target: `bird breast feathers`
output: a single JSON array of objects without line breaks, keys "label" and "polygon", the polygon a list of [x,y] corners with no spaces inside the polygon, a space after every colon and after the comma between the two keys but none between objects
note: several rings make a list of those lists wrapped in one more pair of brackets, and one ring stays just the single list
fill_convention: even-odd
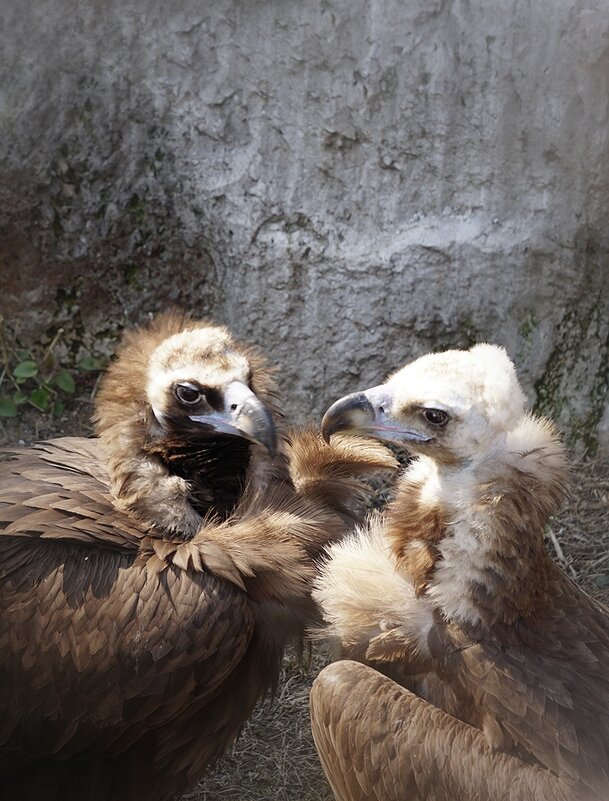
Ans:
[{"label": "bird breast feathers", "polygon": [[375,514],[366,529],[358,528],[351,536],[329,548],[329,559],[315,582],[313,596],[322,609],[328,627],[321,632],[322,636],[336,638],[344,645],[360,650],[365,657],[372,640],[391,630],[408,650],[427,653],[427,637],[433,625],[433,611],[429,603],[416,597],[413,585],[396,567],[383,534],[384,522],[382,516]]}]

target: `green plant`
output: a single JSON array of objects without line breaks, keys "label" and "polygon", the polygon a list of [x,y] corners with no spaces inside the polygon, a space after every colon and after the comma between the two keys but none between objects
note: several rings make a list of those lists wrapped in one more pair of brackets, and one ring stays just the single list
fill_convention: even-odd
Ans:
[{"label": "green plant", "polygon": [[[61,364],[55,352],[64,330],[60,328],[48,346],[41,348],[26,348],[20,347],[15,333],[10,331],[4,320],[0,319],[0,418],[9,418],[18,416],[20,407],[28,405],[40,411],[60,418],[64,411],[64,403],[68,397],[74,394],[76,386],[72,373]],[[92,359],[88,359],[92,364],[80,364],[81,369],[99,369]]]}]

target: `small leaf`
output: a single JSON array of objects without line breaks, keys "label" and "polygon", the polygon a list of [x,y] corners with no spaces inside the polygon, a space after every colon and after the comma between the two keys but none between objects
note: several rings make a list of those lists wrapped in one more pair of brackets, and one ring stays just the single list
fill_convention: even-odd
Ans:
[{"label": "small leaf", "polygon": [[13,403],[18,406],[24,403],[28,400],[28,396],[20,390],[17,390],[13,395]]},{"label": "small leaf", "polygon": [[31,361],[23,361],[16,366],[13,371],[13,376],[17,379],[26,379],[34,376],[38,373],[38,368],[35,362]]},{"label": "small leaf", "polygon": [[39,387],[31,392],[30,397],[31,403],[39,409],[43,411],[47,409],[49,405],[50,397],[48,390],[43,387]]},{"label": "small leaf", "polygon": [[14,402],[8,398],[0,397],[0,417],[15,417],[17,414],[17,408]]},{"label": "small leaf", "polygon": [[609,574],[601,574],[594,578],[594,582],[597,587],[601,588],[609,586]]},{"label": "small leaf", "polygon": [[97,360],[92,357],[85,357],[79,362],[79,366],[81,370],[87,371],[91,371],[100,369]]},{"label": "small leaf", "polygon": [[55,377],[55,384],[63,391],[69,394],[74,393],[75,389],[75,383],[70,373],[66,370],[60,370]]},{"label": "small leaf", "polygon": [[57,417],[57,418],[61,417],[64,411],[64,404],[60,401],[56,401],[53,406],[53,416]]}]

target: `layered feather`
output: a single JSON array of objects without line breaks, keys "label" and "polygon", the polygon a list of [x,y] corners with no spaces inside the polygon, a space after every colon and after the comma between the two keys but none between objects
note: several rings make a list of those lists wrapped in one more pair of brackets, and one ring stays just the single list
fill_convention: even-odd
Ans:
[{"label": "layered feather", "polygon": [[[407,424],[411,427],[426,397],[411,377],[421,374],[426,393],[432,393],[435,364],[457,402],[457,412],[438,390],[433,397],[455,423],[416,445],[419,454],[398,481],[394,498],[383,515],[374,517],[352,537],[330,547],[314,592],[327,622],[325,634],[338,640],[342,656],[364,662],[368,667],[339,663],[321,674],[312,693],[312,727],[325,770],[340,801],[375,799],[386,801],[497,801],[507,799],[598,801],[609,798],[609,610],[586,595],[551,560],[544,547],[544,529],[567,495],[568,469],[564,450],[553,424],[520,411],[522,397],[502,399],[501,391],[485,391],[479,404],[477,390],[488,386],[482,364],[470,397],[465,395],[461,373],[450,386],[451,352],[421,359],[415,370],[403,369],[409,380],[401,389]],[[507,392],[514,380],[512,367],[505,382],[489,380]],[[459,353],[458,371],[470,365]],[[465,444],[467,452],[460,455],[457,444]]]},{"label": "layered feather", "polygon": [[[365,491],[358,489],[357,476],[394,465],[392,456],[381,446],[373,444],[363,451],[351,451],[339,443],[329,452],[318,434],[293,432],[288,445],[282,433],[275,386],[260,356],[235,342],[226,330],[171,315],[128,337],[102,388],[96,413],[99,439],[65,438],[10,452],[0,466],[0,790],[5,801],[137,801],[166,801],[184,792],[235,738],[257,700],[277,683],[283,646],[316,617],[310,593],[316,558],[327,543],[341,537],[360,510]],[[200,342],[207,327],[240,364],[249,364],[251,387],[272,411],[279,434],[279,452],[273,460],[261,445],[251,444],[234,504],[202,513],[199,506],[215,441],[208,439],[205,461],[193,455],[183,475],[170,474],[171,466],[150,447],[154,416],[146,400],[150,358],[169,336],[192,330]],[[213,455],[214,482],[236,469],[230,460],[223,465],[222,449]],[[225,370],[224,354],[214,369]]]}]

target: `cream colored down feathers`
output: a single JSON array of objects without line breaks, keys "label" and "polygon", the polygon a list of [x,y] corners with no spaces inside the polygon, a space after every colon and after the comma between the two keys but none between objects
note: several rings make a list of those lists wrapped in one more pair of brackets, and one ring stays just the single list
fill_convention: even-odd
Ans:
[{"label": "cream colored down feathers", "polygon": [[338,642],[343,661],[334,664],[318,675],[311,693],[312,729],[321,760],[338,801],[606,801],[609,796],[609,610],[580,590],[549,557],[544,544],[544,531],[565,497],[569,474],[564,449],[552,423],[527,413],[513,366],[502,348],[481,344],[469,350],[426,355],[392,375],[384,385],[343,397],[330,407],[321,426],[328,438],[336,431],[401,437],[416,457],[396,482],[394,497],[381,515],[375,514],[348,539],[330,547],[314,592],[327,624],[325,634]]},{"label": "cream colored down feathers", "polygon": [[454,446],[463,457],[477,455],[482,447],[486,446],[489,438],[514,427],[523,413],[525,398],[518,382],[514,366],[503,348],[487,344],[478,344],[468,351],[451,350],[441,353],[427,354],[393,374],[386,382],[394,397],[394,411],[415,402],[423,406],[447,410],[464,424],[459,431],[459,439],[455,438]]},{"label": "cream colored down feathers", "polygon": [[[476,576],[483,582],[488,553],[493,551],[502,532],[495,530],[492,512],[482,512],[475,502],[482,481],[499,479],[503,466],[510,481],[514,468],[547,484],[564,483],[567,467],[563,448],[551,425],[524,412],[524,397],[513,365],[502,347],[480,343],[467,352],[454,350],[424,356],[393,374],[387,381],[394,399],[392,413],[398,418],[400,408],[410,408],[413,403],[428,408],[440,408],[451,414],[453,430],[446,436],[446,446],[458,459],[447,464],[422,453],[411,463],[404,477],[419,487],[419,503],[424,507],[444,509],[451,532],[439,545],[441,556],[426,597],[417,599],[407,576],[400,574],[383,536],[384,520],[375,515],[349,539],[332,546],[326,566],[317,581],[315,596],[330,626],[327,633],[355,644],[359,628],[364,640],[373,627],[369,614],[381,628],[388,617],[387,599],[392,599],[393,618],[402,620],[401,630],[421,644],[428,633],[429,618],[435,606],[449,619],[474,624],[482,622],[475,604],[469,604],[467,588]],[[426,445],[415,444],[423,452]]]}]

